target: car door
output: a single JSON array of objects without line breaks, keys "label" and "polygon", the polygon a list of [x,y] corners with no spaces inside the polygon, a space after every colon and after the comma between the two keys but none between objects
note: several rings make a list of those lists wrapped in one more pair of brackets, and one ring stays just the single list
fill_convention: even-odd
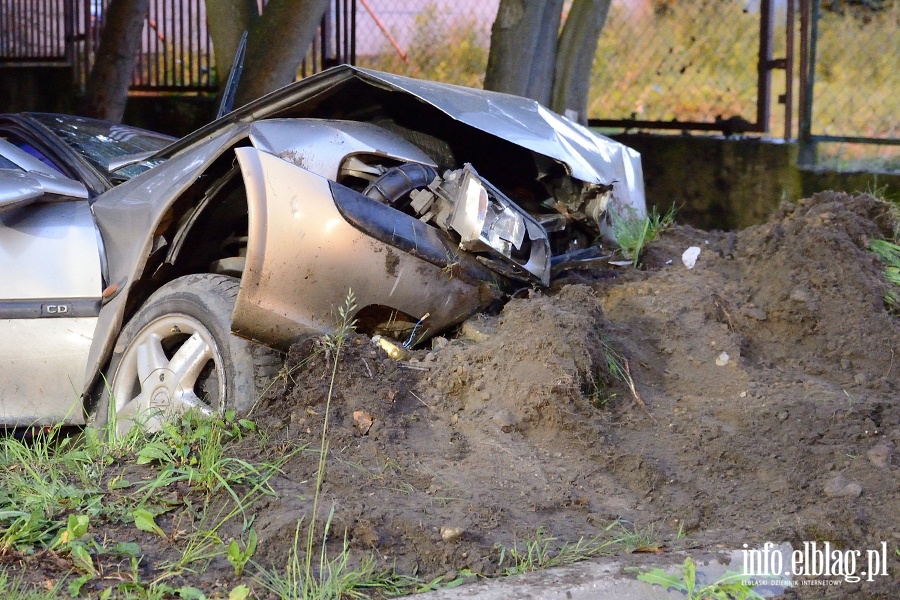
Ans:
[{"label": "car door", "polygon": [[84,422],[81,394],[88,353],[99,310],[102,285],[100,242],[88,201],[88,193],[84,185],[65,176],[38,148],[6,135],[0,138],[0,426],[19,426],[56,423],[79,424]]}]

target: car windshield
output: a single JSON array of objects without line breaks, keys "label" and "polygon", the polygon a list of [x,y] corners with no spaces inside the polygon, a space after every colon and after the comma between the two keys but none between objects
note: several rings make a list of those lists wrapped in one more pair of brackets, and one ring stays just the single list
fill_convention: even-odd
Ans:
[{"label": "car windshield", "polygon": [[111,159],[151,151],[158,151],[174,142],[175,138],[135,127],[82,117],[52,114],[31,114],[33,118],[48,128],[110,180],[130,179],[162,161],[144,161],[110,172],[107,168]]}]

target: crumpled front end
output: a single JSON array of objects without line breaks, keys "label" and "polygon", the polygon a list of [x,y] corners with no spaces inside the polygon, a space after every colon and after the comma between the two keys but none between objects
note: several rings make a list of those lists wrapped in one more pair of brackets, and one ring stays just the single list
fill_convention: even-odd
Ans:
[{"label": "crumpled front end", "polygon": [[334,305],[352,291],[359,309],[356,315],[363,329],[378,332],[387,328],[395,338],[415,328],[417,340],[458,323],[499,297],[499,287],[491,284],[494,277],[490,269],[466,255],[456,253],[452,242],[429,225],[278,157],[253,148],[236,149],[245,183],[249,208],[249,243],[242,281],[233,316],[233,330],[241,336],[282,347],[304,337],[332,330],[335,322]]}]

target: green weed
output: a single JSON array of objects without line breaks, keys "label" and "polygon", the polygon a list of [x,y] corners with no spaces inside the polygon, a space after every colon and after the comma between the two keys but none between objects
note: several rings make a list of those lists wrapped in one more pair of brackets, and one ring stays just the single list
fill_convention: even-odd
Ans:
[{"label": "green weed", "polygon": [[242,576],[245,566],[252,557],[255,551],[257,544],[257,535],[255,529],[251,529],[248,535],[248,539],[243,548],[241,548],[237,540],[233,540],[229,543],[226,556],[229,562],[232,566],[236,577]]},{"label": "green weed", "polygon": [[871,250],[876,253],[885,265],[883,273],[885,278],[893,287],[885,293],[884,300],[885,304],[890,312],[896,315],[900,315],[900,245],[884,240],[873,240],[870,245]]},{"label": "green weed", "polygon": [[744,582],[748,576],[729,571],[712,583],[705,585],[698,585],[696,574],[696,566],[691,558],[687,557],[682,567],[680,576],[671,575],[662,569],[656,569],[637,575],[639,580],[668,589],[673,589],[686,594],[687,600],[742,600],[757,599],[762,600],[762,596],[753,591],[753,588]]},{"label": "green weed", "polygon": [[659,214],[656,207],[652,207],[646,217],[638,215],[629,206],[625,215],[611,211],[613,233],[621,253],[626,260],[631,260],[636,269],[639,264],[640,255],[646,245],[655,240],[661,232],[672,225],[675,217],[676,209],[674,205],[664,214]]},{"label": "green weed", "polygon": [[539,528],[532,538],[514,543],[513,547],[497,546],[500,552],[498,562],[502,575],[508,576],[576,563],[600,555],[610,554],[622,544],[617,537],[580,538],[576,543],[561,543],[544,528]]}]

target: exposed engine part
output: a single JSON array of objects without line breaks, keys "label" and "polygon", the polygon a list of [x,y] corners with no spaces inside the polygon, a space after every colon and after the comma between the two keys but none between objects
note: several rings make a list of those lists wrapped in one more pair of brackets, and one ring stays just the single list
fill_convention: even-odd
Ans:
[{"label": "exposed engine part", "polygon": [[407,207],[411,201],[410,193],[424,188],[434,181],[438,176],[436,171],[428,166],[416,163],[406,163],[389,170],[369,185],[362,193],[368,197],[401,210]]},{"label": "exposed engine part", "polygon": [[598,233],[608,219],[607,206],[612,196],[613,184],[597,184],[581,182],[570,177],[560,177],[545,181],[545,185],[553,198],[546,200],[544,205],[555,210],[566,217],[567,221],[583,223]]},{"label": "exposed engine part", "polygon": [[362,160],[357,156],[352,156],[341,165],[340,171],[339,175],[341,179],[348,177],[352,177],[372,181],[384,174],[386,169],[382,166],[377,164],[370,164]]}]

